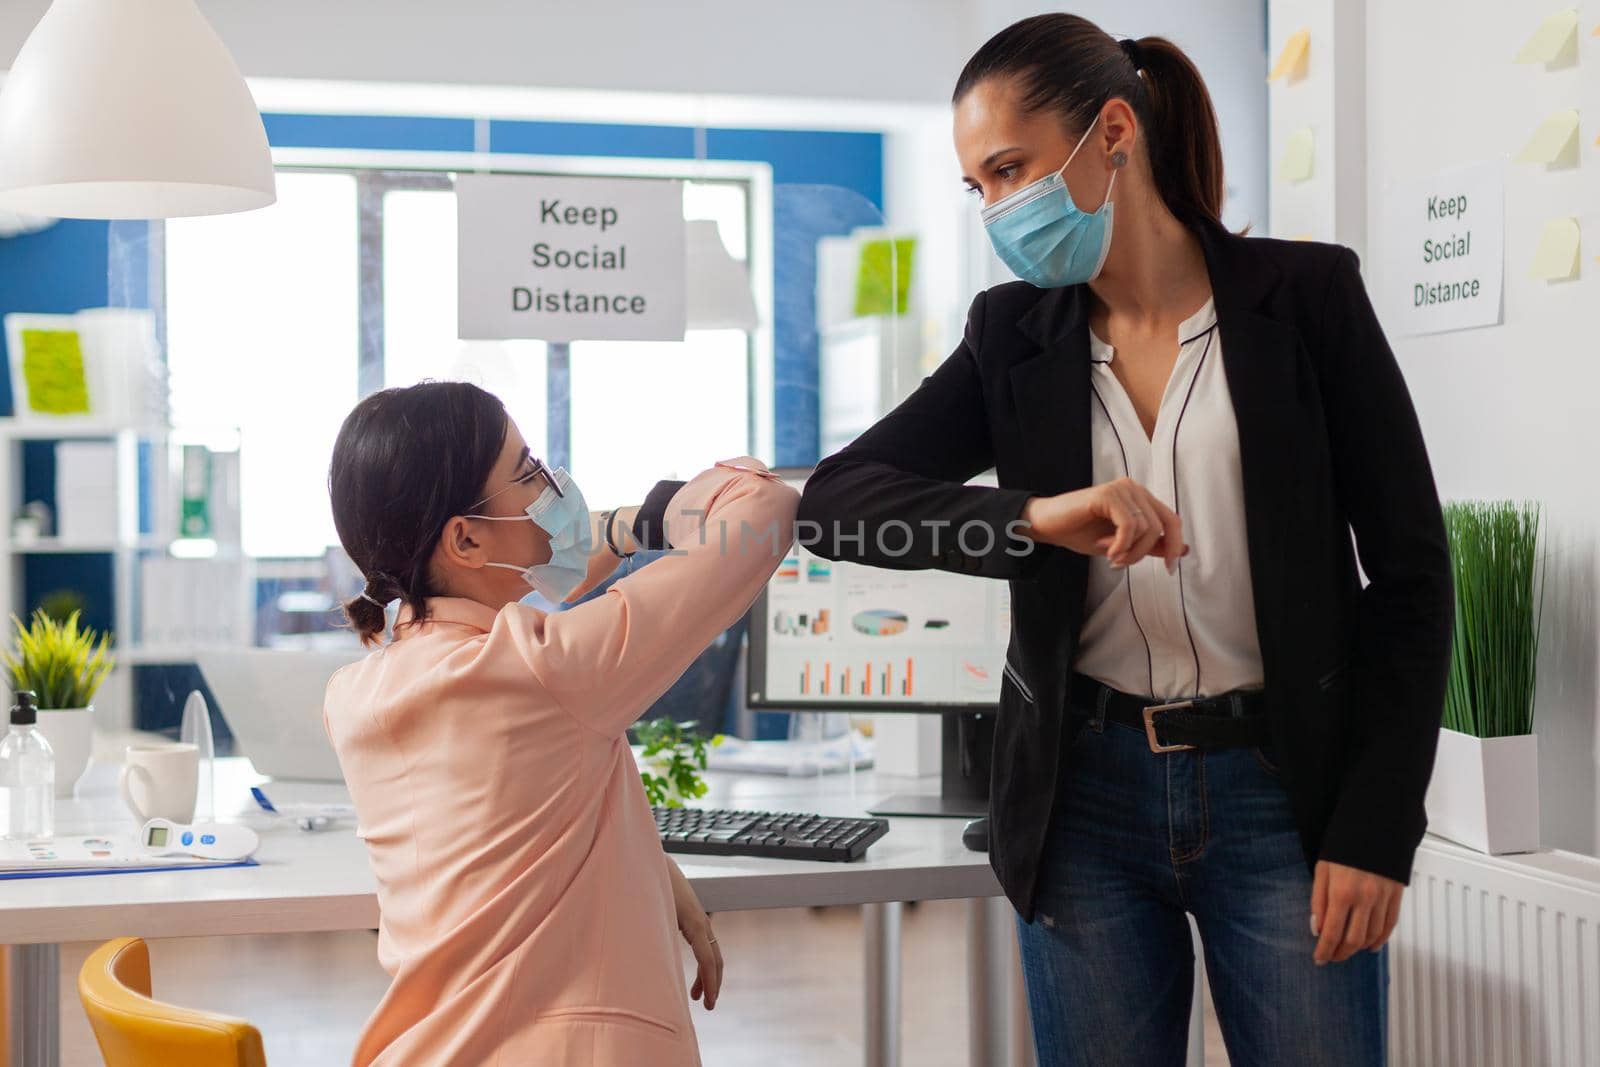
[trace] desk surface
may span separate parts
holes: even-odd
[[[308,833],[255,812],[247,787],[265,782],[244,759],[223,759],[217,763],[217,807],[222,819],[245,822],[260,831],[259,867],[0,881],[0,944],[57,943],[124,936],[167,937],[301,932],[375,928],[378,915],[374,882],[363,846],[350,826]],[[676,856],[709,912],[991,896],[1001,891],[984,854],[967,851],[960,842],[963,820],[900,818],[860,862],[845,864],[734,857]],[[933,792],[937,782],[887,778],[859,772],[806,779],[712,773],[707,806],[860,815],[871,802],[891,792]],[[116,793],[116,766],[95,764],[79,786],[77,798],[57,801],[57,834],[116,831],[131,834],[137,829]],[[284,782],[270,789],[275,802],[344,800],[342,787]]]

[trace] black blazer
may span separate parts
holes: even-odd
[[[1423,803],[1440,724],[1453,624],[1452,577],[1438,496],[1409,392],[1363,288],[1355,254],[1339,246],[1240,237],[1210,225],[1200,229],[1240,439],[1248,547],[1272,738],[1310,868],[1319,857],[1409,882],[1413,854],[1426,825]],[[1040,857],[1060,783],[1060,741],[1074,654],[1085,609],[1087,557],[1047,545],[1020,557],[1005,532],[1028,499],[1091,485],[1088,294],[1084,286],[1047,290],[1011,282],[976,297],[961,345],[910,397],[846,448],[822,462],[808,481],[798,512],[807,543],[823,556],[901,569],[934,568],[1011,580],[1013,619],[1007,673],[1000,696],[991,785],[991,861],[1017,911],[1031,922]],[[960,484],[993,467],[999,489]],[[961,546],[951,534],[965,522],[990,528],[992,538],[972,529]],[[886,552],[873,533],[891,521]]]

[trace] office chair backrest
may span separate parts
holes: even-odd
[[[107,1067],[267,1067],[259,1031],[245,1020],[168,1005],[151,998],[150,960],[146,942],[135,937],[109,941],[91,954],[80,971],[78,985],[81,1000],[99,1044]]]

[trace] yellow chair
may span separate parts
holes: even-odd
[[[89,956],[79,973],[79,995],[101,1049],[107,1067],[267,1067],[259,1030],[244,1020],[165,1004],[151,998],[151,977],[148,947],[141,938],[121,938],[104,943]]]

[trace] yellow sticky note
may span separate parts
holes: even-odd
[[[1515,158],[1515,162],[1553,164],[1574,162],[1580,116],[1576,110],[1567,109],[1551,113],[1538,127]]]
[[[856,286],[854,312],[857,317],[892,314],[902,315],[907,312],[916,240],[912,238],[897,238],[892,242],[886,239],[866,241],[862,244]]]
[[[32,412],[53,415],[87,414],[91,411],[85,367],[79,334],[73,330],[23,329],[21,333],[23,378],[26,388],[26,407]]]
[[[1568,280],[1576,277],[1579,269],[1580,249],[1580,228],[1577,218],[1568,216],[1552,219],[1545,224],[1530,272],[1532,278],[1548,281]]]
[[[1289,239],[1295,241],[1314,241],[1315,237],[1312,233],[1306,232],[1292,235]]]
[[[1285,78],[1293,80],[1303,76],[1307,64],[1310,42],[1310,32],[1308,28],[1303,28],[1290,35],[1285,43],[1268,77],[1269,82]]]
[[[1312,131],[1308,126],[1295,131],[1289,138],[1279,162],[1278,171],[1281,180],[1296,183],[1306,181],[1312,177],[1314,170],[1314,141]]]
[[[1548,65],[1576,59],[1576,42],[1578,26],[1578,12],[1574,9],[1565,9],[1548,16],[1525,42],[1514,58],[1514,63],[1542,63]]]

